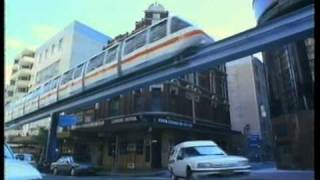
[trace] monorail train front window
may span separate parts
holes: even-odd
[[[79,77],[80,75],[81,77],[82,70],[84,66],[84,64],[82,64],[77,67],[76,68],[74,74],[74,78],[73,76],[74,79]]]
[[[171,20],[171,33],[173,33],[185,28],[190,26],[190,24],[176,17],[173,17]]]
[[[108,50],[108,54],[106,55],[105,64],[109,63],[115,60],[116,55],[118,46],[114,46],[116,47],[113,47]]]
[[[105,52],[104,52],[100,54],[91,59],[88,64],[87,71],[86,71],[87,73],[95,69],[103,64],[104,56]]]
[[[150,37],[150,42],[153,42],[158,40],[166,36],[166,28],[167,30],[166,26],[167,20],[166,20],[162,22],[152,27],[151,26]]]

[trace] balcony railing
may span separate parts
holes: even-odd
[[[34,63],[34,59],[31,57],[25,56],[21,58],[19,62],[20,67],[22,65],[29,65]]]
[[[16,82],[16,87],[23,87],[21,88],[25,87],[28,87],[30,83],[30,80],[26,80],[18,79]]]

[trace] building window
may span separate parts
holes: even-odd
[[[49,57],[48,56],[48,54],[49,50],[47,48],[45,51],[45,58]]]
[[[15,80],[11,80],[10,83],[10,85],[15,85]]]
[[[42,54],[40,52],[38,56],[38,61],[41,62]]]
[[[52,56],[55,50],[55,45],[53,43],[51,50],[51,54]]]
[[[8,96],[13,96],[13,91],[8,91],[7,95],[8,93]]]
[[[115,142],[110,140],[108,143],[108,156],[114,156],[115,155],[115,151],[116,147]]]
[[[62,37],[59,41],[58,45],[58,49],[61,50],[62,50],[63,40],[63,39]]]
[[[120,114],[120,98],[119,96],[114,98],[113,98],[110,103],[110,114],[111,116],[115,116]]]
[[[127,154],[127,143],[125,142],[121,142],[123,143],[119,143],[119,153],[120,155]]]
[[[90,109],[86,111],[85,110],[84,117],[84,122],[90,122],[94,121],[95,117],[95,114],[94,109]]]
[[[161,92],[161,88],[152,88],[152,93],[151,91],[152,97],[152,101],[151,110],[154,111],[161,111],[162,107]]]

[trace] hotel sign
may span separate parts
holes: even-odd
[[[79,125],[75,125],[70,128],[72,129],[83,128],[87,128],[94,127],[103,126],[104,125],[104,121],[98,121],[96,122],[92,122],[84,124]]]
[[[192,122],[190,122],[179,120],[174,120],[159,118],[158,121],[158,123],[162,124],[166,124],[176,126],[183,127],[192,128],[193,126]]]
[[[138,120],[136,116],[133,116],[124,118],[114,119],[110,120],[110,124],[118,124],[122,123],[135,122]]]

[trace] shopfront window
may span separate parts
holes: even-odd
[[[110,114],[111,116],[115,116],[120,114],[120,97],[117,97],[113,98],[110,102]]]

